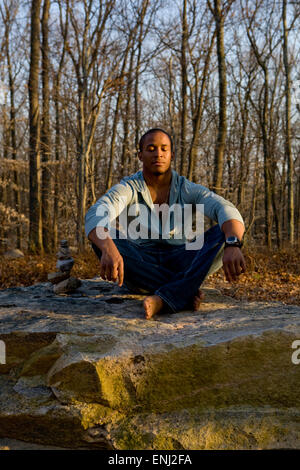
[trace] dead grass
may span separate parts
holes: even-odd
[[[55,254],[43,255],[30,255],[26,254],[24,258],[20,258],[12,260],[6,259],[2,256],[0,256],[0,289],[16,286],[29,286],[38,282],[46,282],[48,273],[56,271],[56,265],[57,259]],[[79,255],[75,254],[72,255],[75,261],[72,271],[72,275],[83,279],[90,278],[99,275],[99,262],[91,249]]]
[[[233,284],[227,284],[222,270],[209,278],[205,285],[220,289],[225,294],[237,299],[260,300],[270,301],[275,300],[290,304],[300,305],[300,250],[283,250],[269,253],[266,249],[253,249],[245,252],[247,272],[239,278],[239,281]],[[8,260],[0,256],[0,289],[16,286],[28,286],[38,282],[46,282],[48,273],[56,271],[55,265],[57,260],[55,255],[27,255],[22,259]],[[99,275],[99,263],[93,251],[90,249],[81,254],[74,254],[75,263],[72,271],[73,275],[82,279],[92,278]]]
[[[254,252],[252,250],[245,253],[247,272],[241,276],[237,282],[233,284],[227,283],[221,270],[210,278],[205,285],[220,289],[222,293],[238,299],[275,301],[280,301],[289,304],[300,305],[300,249],[292,250],[283,250],[270,253],[265,249]]]

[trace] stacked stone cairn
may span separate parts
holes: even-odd
[[[53,284],[53,289],[56,294],[72,293],[81,285],[81,281],[79,279],[70,276],[71,270],[74,264],[74,260],[71,256],[70,251],[67,240],[61,240],[60,245],[59,251],[57,254],[58,262],[57,260],[56,268],[60,271],[58,272],[48,274],[48,281]]]

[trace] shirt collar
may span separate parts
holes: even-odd
[[[148,205],[149,207],[153,208],[153,202],[150,193],[149,189],[144,179],[142,170],[140,170],[136,175],[138,180],[137,189],[137,191],[141,192],[143,198]],[[179,189],[179,177],[178,173],[174,170],[172,168],[172,175],[170,193],[169,199],[169,203],[170,207],[176,200]]]

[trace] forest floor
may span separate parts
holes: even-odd
[[[206,281],[205,286],[217,288],[224,294],[237,299],[263,301],[280,301],[286,304],[300,305],[300,248],[292,250],[270,251],[258,247],[250,249],[245,249],[244,253],[246,261],[247,272],[241,276],[237,282],[230,284],[226,281],[222,270],[212,276]],[[29,286],[39,282],[46,282],[48,273],[56,271],[56,254],[46,254],[42,255],[26,255],[22,258],[10,260],[0,256],[0,289],[16,286]],[[73,254],[75,262],[71,275],[84,279],[90,279],[99,275],[99,262],[96,258],[94,253],[91,249],[79,254]]]

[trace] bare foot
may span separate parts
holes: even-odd
[[[149,320],[150,319],[163,308],[163,300],[157,295],[153,295],[145,298],[143,302],[144,309],[145,313],[145,318]]]
[[[201,304],[203,301],[205,297],[205,294],[199,289],[198,288],[198,292],[196,296],[194,297],[193,302],[193,309],[194,311],[198,311],[200,308]]]

